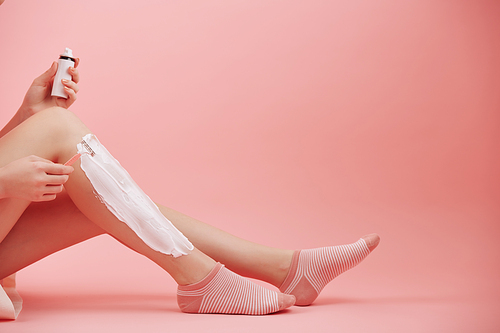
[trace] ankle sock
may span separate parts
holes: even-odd
[[[295,251],[292,259],[292,263],[288,274],[280,288],[281,292],[296,296],[296,305],[304,306],[309,305],[314,301],[325,286],[336,277],[342,273],[354,267],[362,261],[370,252],[366,243],[362,238],[356,242],[351,244],[313,249]]]
[[[291,295],[287,295],[267,289],[248,280],[232,272],[218,262],[214,269],[204,279],[197,283],[184,286],[178,286],[177,297],[179,307],[183,312],[192,313],[209,313],[232,314],[261,315],[277,312],[291,306],[295,303],[295,297]]]

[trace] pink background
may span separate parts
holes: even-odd
[[[257,331],[372,332],[497,332],[500,328],[500,247],[498,243],[500,203],[500,1],[389,1],[126,1],[108,0],[62,1],[8,0],[0,8],[0,121],[5,124],[20,104],[30,82],[50,65],[67,46],[81,59],[80,97],[72,109],[94,132],[154,200],[249,239],[272,246],[300,248],[352,242],[365,233],[378,232],[382,238],[381,246],[359,267],[334,281],[313,307],[293,309],[281,315],[257,318],[234,316],[188,316],[176,310],[174,281],[151,263],[104,235],[49,257],[19,273],[19,290],[25,300],[25,308],[16,322],[0,322],[0,332],[65,332],[154,331],[253,332]]]

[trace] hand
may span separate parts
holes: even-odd
[[[58,64],[57,62],[53,62],[50,68],[44,73],[35,79],[26,94],[22,105],[20,109],[23,120],[38,112],[53,106],[59,106],[67,109],[76,101],[76,95],[79,90],[78,83],[80,78],[78,70],[76,68],[79,63],[79,59],[76,59],[74,68],[70,66],[69,72],[72,77],[72,81],[64,80],[62,82],[69,97],[67,99],[51,96],[52,87],[54,78],[57,71]]]
[[[57,164],[37,156],[29,156],[12,162],[1,168],[0,169],[0,198],[5,198],[9,197],[22,199],[30,201],[49,201],[55,199],[57,194],[63,191],[63,186],[66,182],[73,171],[73,167]]]

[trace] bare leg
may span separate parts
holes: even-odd
[[[20,224],[14,229],[0,246],[0,257],[5,259],[0,275],[7,275],[49,254],[105,231],[126,245],[151,259],[171,274],[179,284],[188,284],[201,280],[215,265],[214,261],[199,251],[175,260],[171,257],[152,250],[123,223],[119,221],[94,197],[91,184],[78,167],[66,185],[71,200],[60,199],[57,203],[61,212],[49,228],[44,229],[44,234],[59,233],[66,229],[63,241],[52,244],[41,244],[46,239],[54,239],[51,237],[33,237],[32,230],[25,231],[27,226],[33,225],[34,212],[38,211],[37,218],[41,217],[40,211],[50,209],[50,205],[41,204],[35,205],[24,214]],[[225,264],[231,269],[242,275],[263,280],[280,287],[288,274],[294,252],[290,250],[277,249],[250,242],[234,236],[168,208],[160,206],[162,213],[201,250],[216,260]],[[76,145],[89,130],[70,113],[60,110],[51,110],[28,120],[3,138],[0,142],[0,166],[13,160],[32,154],[63,163],[74,154]],[[18,200],[1,200],[0,211],[3,220],[0,226],[0,236],[7,233],[29,204]],[[17,247],[18,241],[30,242],[33,246],[26,247],[21,260],[12,261],[12,252],[16,253],[16,259],[20,258]],[[61,226],[71,217],[77,217],[76,224],[62,230]],[[100,227],[92,227],[89,222],[80,212]],[[370,251],[377,245],[378,241],[370,245]],[[76,233],[81,228],[84,232]]]
[[[94,195],[92,185],[77,163],[75,170],[65,185],[67,193],[78,210],[103,230],[130,248],[144,255],[168,272],[179,283],[178,302],[181,309],[186,312],[204,313],[264,314],[278,311],[294,304],[295,297],[277,293],[253,284],[228,270],[220,265],[216,265],[215,261],[195,248],[190,254],[176,258],[153,250],[126,224],[120,221]],[[72,157],[81,138],[91,132],[74,115],[62,109],[54,108],[36,114],[11,131],[0,140],[0,166],[29,155],[36,155],[55,162],[63,163]],[[0,227],[0,241],[8,234],[28,205],[27,202],[2,200],[0,205],[2,220]],[[23,233],[18,233],[16,228],[4,243],[6,250],[2,255],[6,256]],[[57,248],[53,246],[47,250],[36,250],[37,254],[27,254],[31,258],[20,264],[21,266]],[[102,230],[90,230],[83,238],[90,237]],[[78,242],[80,238],[69,240],[69,243]],[[27,220],[34,220],[26,213]],[[63,203],[66,208],[71,207]],[[58,244],[63,246],[68,244]]]
[[[101,228],[134,250],[146,256],[168,272],[180,284],[189,284],[199,281],[208,274],[215,265],[213,260],[196,249],[189,255],[175,259],[172,257],[152,250],[125,224],[117,219],[94,195],[92,186],[81,169],[77,167],[65,186],[68,194],[79,210],[93,222]],[[76,150],[76,144],[80,142],[82,137],[91,131],[72,114],[64,109],[54,108],[34,115],[3,137],[0,141],[0,166],[5,165],[10,162],[29,155],[36,155],[56,162],[63,163],[72,157]],[[2,200],[0,205],[2,217],[2,221],[0,235],[7,233],[27,207],[29,203],[18,200],[13,200],[7,205],[7,200]]]
[[[244,276],[265,281],[275,286],[279,287],[284,280],[290,267],[294,251],[270,247],[255,243],[235,236],[217,228],[185,215],[172,209],[159,205],[161,211],[183,234],[187,236],[196,247],[211,257],[215,260],[225,264],[228,268]]]
[[[104,233],[105,231],[89,220],[78,210],[65,191],[57,196],[56,200],[40,203],[32,203],[25,211],[9,233],[0,244],[0,279],[12,274],[49,255],[83,241]]]
[[[74,204],[66,192],[62,192],[54,201],[39,203],[32,203],[24,212],[10,232],[0,245],[0,279],[17,271],[51,254],[106,232],[87,218]],[[159,206],[162,213],[202,252],[239,274],[268,282],[278,287],[284,280],[289,269],[293,251],[273,248],[251,242],[235,236],[164,206]]]
[[[0,201],[0,211],[3,221],[0,227],[0,237],[8,232],[17,219],[19,224],[0,247],[0,258],[5,258],[1,270],[8,272],[14,272],[49,254],[103,232],[107,232],[126,244],[137,243],[135,250],[148,252],[143,243],[122,223],[117,223],[116,219],[99,203],[97,204],[87,180],[78,167],[66,185],[72,200],[58,200],[54,203],[41,203],[32,205],[19,221],[20,216],[29,203],[16,200],[7,204],[6,200]],[[170,209],[160,206],[161,210],[181,232],[185,234],[196,247],[216,260],[223,263],[239,274],[266,281],[278,287],[284,279],[290,266],[293,251],[273,248],[247,241]],[[33,154],[63,163],[76,152],[76,144],[89,130],[69,113],[59,110],[34,119],[29,119],[0,141],[0,165],[4,165],[14,159]],[[25,249],[22,260],[13,262],[11,253],[19,242],[26,244],[27,240],[33,244]],[[45,217],[44,229],[40,230],[41,224],[33,222],[32,218],[42,218],[44,211],[52,211],[59,208],[60,214]],[[36,237],[41,231],[48,236],[65,231],[65,237],[57,237],[60,241],[41,244],[46,239],[54,239],[55,237]],[[62,125],[53,126],[60,122],[60,117],[67,118],[67,130]],[[161,260],[155,252],[151,254],[155,261]],[[101,227],[96,229],[86,216]],[[88,209],[88,203],[101,209]],[[18,150],[13,142],[23,145]],[[60,137],[68,137],[67,141],[61,142]],[[101,214],[105,215],[108,219],[101,219]],[[7,265],[10,257],[13,265]],[[20,253],[16,252],[16,258],[20,258]],[[44,128],[46,133],[38,132]],[[2,212],[2,205],[7,208]],[[106,223],[109,219],[114,222]]]
[[[66,193],[62,192],[55,201],[44,203],[37,203],[31,204],[5,239],[0,245],[0,278],[7,276],[55,252],[106,232],[97,226],[78,210]],[[166,215],[169,220],[191,240],[196,247],[214,259],[224,264],[230,269],[239,274],[268,282],[278,287],[282,284],[289,271],[293,254],[293,250],[282,250],[254,243],[235,236],[164,206],[159,206],[162,213]],[[369,244],[370,250],[376,247],[376,244]]]
[[[277,287],[281,287],[289,272],[291,265],[293,256],[295,251],[291,250],[274,248],[249,241],[238,237],[169,208],[159,205],[161,211],[177,228],[191,240],[196,247],[217,261],[224,263],[227,267],[241,275],[265,281]],[[377,234],[363,236],[370,252],[378,246],[379,238]]]

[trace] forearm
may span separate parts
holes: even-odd
[[[79,80],[79,74],[76,68],[79,62],[78,58],[75,65],[75,68],[72,67],[68,70],[71,75],[72,79],[62,83],[64,86],[68,95],[68,99],[58,98],[51,96],[51,88],[57,69],[57,62],[54,62],[48,70],[34,80],[27,92],[20,108],[5,127],[0,132],[0,138],[8,133],[34,114],[49,108],[58,106],[67,109],[73,104],[76,99],[76,94],[79,89],[77,84]]]

